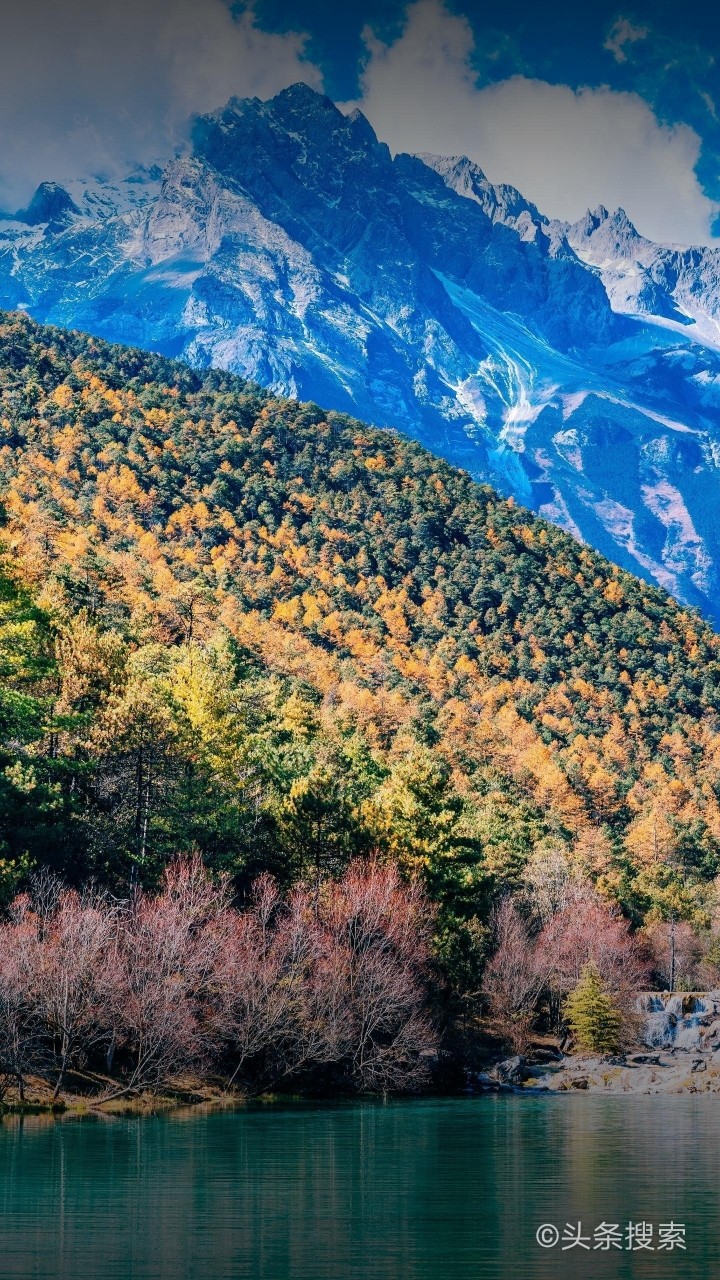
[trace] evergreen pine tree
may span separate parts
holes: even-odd
[[[619,1012],[611,996],[605,989],[598,968],[591,962],[584,967],[578,984],[566,1000],[564,1012],[577,1048],[590,1052],[611,1053],[618,1048],[620,1024]]]

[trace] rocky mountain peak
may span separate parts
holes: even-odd
[[[486,184],[490,185],[486,176],[480,166],[465,155],[459,155],[445,156],[433,153],[417,153],[417,158],[448,180],[454,180],[459,183],[464,180],[469,183]]]
[[[629,229],[635,234],[637,234],[637,229],[629,218],[624,208],[618,207],[610,217],[609,220],[615,226]]]
[[[80,211],[73,201],[68,191],[56,182],[43,182],[37,189],[28,206],[16,214],[17,220],[25,223],[30,226],[38,226],[46,224],[53,229],[68,225],[72,218],[79,215]]]
[[[301,113],[305,116],[309,113],[320,111],[331,114],[342,114],[337,106],[327,95],[303,81],[299,81],[281,90],[272,98],[268,100],[270,107],[276,112]]]
[[[568,234],[571,243],[580,243],[588,241],[619,251],[642,239],[623,208],[619,207],[611,215],[604,205],[599,205],[595,210],[587,212],[583,218],[569,228]]]
[[[582,218],[568,228],[569,234],[576,239],[587,239],[609,218],[608,210],[601,204],[592,211],[588,209]]]
[[[378,138],[372,126],[367,118],[359,108],[355,108],[345,117],[355,137],[359,140],[370,146],[378,146]]]
[[[523,239],[535,238],[531,228],[547,222],[536,207],[525,199],[518,190],[508,184],[493,184],[478,164],[465,156],[445,157],[430,153],[420,153],[417,158],[439,175],[450,189],[480,205],[484,213],[494,222],[499,222],[509,226],[520,234]]]
[[[286,186],[290,174],[297,190],[314,191],[324,204],[336,198],[340,187],[347,188],[346,170],[367,164],[390,168],[390,153],[385,144],[380,143],[366,118],[358,110],[346,115],[328,98],[303,83],[288,87],[269,101],[233,99],[225,108],[197,119],[193,131],[193,154],[244,185],[256,190],[258,176],[262,173],[265,193],[271,188],[286,201],[291,198]]]
[[[330,98],[305,84],[298,83],[284,90],[264,104],[268,117],[284,128],[293,136],[312,146],[317,146],[322,138],[324,144],[332,147],[371,150],[379,148],[385,153],[388,149],[379,142],[371,124],[358,107],[348,113],[342,112]]]

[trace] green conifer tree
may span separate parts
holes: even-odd
[[[599,972],[594,963],[588,963],[583,969],[577,985],[565,1002],[564,1014],[577,1047],[588,1052],[612,1053],[618,1049],[620,1026],[619,1012],[611,996],[605,989]]]

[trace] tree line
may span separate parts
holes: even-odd
[[[420,887],[403,885],[395,868],[353,863],[338,881],[327,882],[318,893],[299,886],[284,899],[269,876],[259,876],[242,911],[233,907],[227,881],[212,879],[198,858],[174,861],[166,870],[158,893],[138,892],[122,903],[103,893],[67,889],[45,874],[12,903],[7,920],[0,927],[0,1080],[3,1092],[14,1085],[23,1101],[29,1075],[49,1079],[58,1100],[66,1089],[104,1102],[164,1087],[188,1071],[256,1093],[293,1082],[349,1091],[414,1090],[426,1083],[437,1034],[428,1015],[428,979],[432,910]]]
[[[521,1053],[539,1030],[572,1037],[577,1047],[607,1051],[635,1042],[639,1031],[637,992],[667,976],[667,931],[636,931],[574,868],[555,857],[534,860],[521,892],[501,898],[491,913],[489,957],[475,1001],[461,1003],[445,978],[433,943],[436,910],[418,879],[403,880],[397,866],[372,859],[353,862],[340,877],[298,884],[284,895],[267,872],[257,877],[242,905],[236,901],[229,876],[213,877],[198,856],[171,861],[155,893],[138,888],[125,900],[96,889],[73,890],[45,871],[14,899],[0,928],[0,1102],[11,1087],[24,1102],[28,1081],[46,1080],[56,1101],[71,1093],[102,1103],[175,1086],[184,1077],[251,1094],[290,1088],[328,1092],[404,1092],[459,1083],[474,1054],[466,1016],[480,1004],[491,1032]],[[682,952],[679,964],[704,963],[704,977],[717,986],[720,970],[710,956]]]

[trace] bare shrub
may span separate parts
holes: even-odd
[[[687,921],[655,921],[643,931],[649,947],[652,968],[657,982],[666,989],[670,989],[671,981],[676,989],[692,989],[698,984],[703,985],[711,973],[708,964],[703,965],[703,943]]]
[[[533,852],[523,872],[524,897],[532,914],[544,925],[556,914],[569,908],[585,896],[589,883],[564,847],[539,847]]]
[[[177,861],[167,871],[161,893],[154,898],[140,893],[135,897],[121,925],[113,987],[113,1001],[119,1037],[133,1064],[123,1085],[113,1096],[163,1084],[184,1067],[202,1062],[215,1049],[217,1037],[204,1014],[230,930],[226,888],[212,883],[199,857]]]
[[[537,1002],[544,985],[545,971],[540,968],[528,927],[515,902],[509,896],[503,898],[493,913],[492,922],[496,945],[496,949],[486,968],[484,979],[484,991],[489,1001],[491,1014],[498,1031],[518,1053],[525,1050],[535,1017]]]
[[[36,915],[32,917],[36,924],[34,989],[37,1011],[55,1052],[57,1063],[57,1075],[54,1096],[59,1097],[67,1069],[80,1057],[84,1058],[102,1041],[110,1038],[112,1021],[111,1004],[112,974],[117,948],[117,914],[102,897],[90,895],[83,897],[72,890],[58,893],[52,909],[44,916]]]
[[[226,884],[214,884],[198,857],[176,861],[167,871],[159,894],[136,893],[129,903],[115,907],[104,897],[67,890],[46,878],[38,884],[36,896],[17,899],[10,920],[0,926],[0,1075],[22,1090],[30,1069],[52,1070],[57,1098],[73,1065],[93,1060],[103,1048],[108,1072],[115,1068],[117,1083],[105,1093],[105,1100],[165,1085],[183,1069],[231,1064],[230,1075],[254,1090],[321,1069],[355,1090],[415,1089],[426,1079],[426,1050],[434,1049],[434,1033],[425,1013],[432,914],[421,888],[403,883],[394,867],[355,863],[339,882],[314,889],[299,887],[284,900],[270,876],[260,876],[245,910],[231,909]]]
[[[624,1039],[632,1039],[636,1031],[634,1012],[635,995],[649,982],[650,968],[647,953],[640,939],[631,932],[629,922],[601,898],[592,888],[588,887],[585,893],[549,919],[540,933],[536,945],[536,962],[539,970],[544,973],[550,1000],[551,1013],[559,1024],[562,1000],[576,988],[584,969],[590,964],[595,966],[605,987],[614,999],[622,1015]]]
[[[3,1094],[11,1080],[17,1085],[20,1099],[24,1100],[26,1076],[39,1065],[42,1042],[42,1025],[39,1017],[36,998],[37,950],[37,933],[30,909],[30,901],[26,894],[13,903],[11,920],[0,926],[0,1072],[3,1082]]]
[[[244,1078],[267,1087],[294,1072],[312,1055],[309,1042],[313,1040],[308,1004],[317,952],[317,931],[308,895],[300,891],[285,905],[272,878],[265,873],[255,883],[247,909],[232,918],[225,948],[219,960],[214,1025],[228,1045],[236,1063],[231,1079]]]
[[[423,980],[429,963],[432,915],[426,898],[418,883],[403,884],[395,867],[355,862],[339,882],[327,887],[320,917],[325,928],[323,962],[318,974],[326,1011],[326,1036],[330,1044],[346,1044],[345,1059],[353,1085],[362,1090],[410,1089],[419,1087],[427,1076],[427,1054],[435,1045],[435,1034],[424,1012],[426,996]]]
[[[617,996],[640,989],[648,980],[648,961],[638,938],[631,933],[629,922],[590,888],[584,896],[551,917],[538,938],[539,963],[547,974],[548,984],[563,995],[575,988],[586,965],[590,962],[596,966],[605,985]]]
[[[220,969],[218,1023],[236,1058],[235,1073],[260,1088],[310,1069],[329,1068],[354,1088],[377,1090],[416,1088],[426,1076],[426,1061],[421,1052],[434,1046],[434,1034],[423,1012],[426,997],[423,980],[429,956],[429,907],[418,886],[405,886],[394,869],[356,862],[338,883],[327,883],[320,895],[300,887],[285,904],[267,875],[256,882],[249,908],[235,918],[230,941]]]

